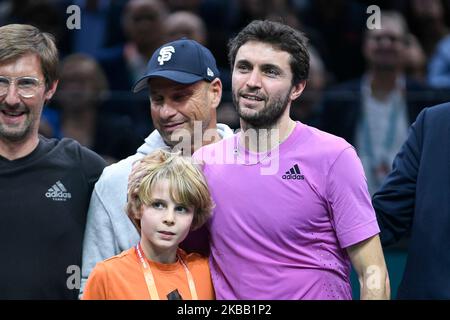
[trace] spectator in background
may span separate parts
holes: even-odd
[[[202,2],[205,2],[205,0],[165,0],[166,4],[171,12],[180,11],[187,11],[191,12],[195,14],[199,14]]]
[[[169,15],[166,21],[167,32],[169,41],[177,40],[183,37],[194,40],[205,46],[207,45],[208,33],[202,19],[196,14],[185,11],[178,11]],[[225,68],[218,67],[223,87],[223,92],[222,101],[218,111],[218,119],[223,123],[228,125],[233,128],[239,128],[239,120],[235,111],[231,103],[231,77],[228,66]]]
[[[233,2],[234,6],[234,13],[233,17],[230,17],[233,21],[231,25],[233,34],[237,33],[251,21],[253,20],[266,18],[267,16],[275,11],[286,11],[285,8],[288,5],[286,0],[281,1],[271,0],[243,0],[239,1],[235,0],[231,2]]]
[[[441,41],[438,45],[435,53],[431,58],[428,65],[428,73],[427,77],[429,85],[435,88],[440,89],[450,89],[450,35]]]
[[[427,68],[427,81],[430,86],[439,89],[443,89],[450,88],[450,31],[446,19],[449,12],[448,2],[441,0],[410,0],[408,8],[408,14],[410,21],[412,30],[417,36],[424,49],[428,63]]]
[[[183,37],[194,40],[203,45],[206,45],[207,37],[207,33],[205,25],[202,19],[197,15],[193,13],[186,11],[176,11],[178,12],[171,13],[166,20],[167,36],[167,41],[174,41],[179,39]]]
[[[126,36],[125,38],[123,27],[123,23],[119,23],[121,19],[124,9],[127,4],[129,0],[110,0],[109,10],[107,16],[108,16],[106,24],[107,26],[105,41],[105,47],[113,47],[122,44],[126,41]]]
[[[129,91],[135,81],[140,78],[145,70],[146,64],[154,50],[160,46],[165,41],[166,33],[164,20],[167,18],[167,10],[163,3],[159,0],[130,0],[125,7],[122,17],[122,26],[127,39],[125,43],[121,45],[100,51],[96,56],[105,71],[112,90],[120,90]]]
[[[95,56],[105,72],[112,92],[110,109],[116,112],[129,115],[134,123],[136,134],[143,139],[152,129],[151,124],[146,120],[148,116],[148,98],[146,94],[132,95],[130,90],[134,82],[141,77],[145,70],[147,62],[156,48],[160,47],[165,40],[166,36],[165,20],[167,17],[168,12],[163,1],[159,0],[130,0],[126,5],[122,17],[122,25],[127,41],[123,44],[112,48],[104,49]]]
[[[311,45],[308,49],[310,56],[310,71],[306,86],[301,98],[292,102],[291,115],[291,119],[300,121],[305,124],[319,128],[320,124],[322,108],[322,101],[326,86],[327,86],[329,77],[324,64],[319,54]]]
[[[421,45],[416,36],[409,34],[406,44],[405,63],[405,69],[406,75],[420,83],[425,84],[427,83],[426,75],[427,71],[427,58],[425,53]]]
[[[202,19],[207,29],[207,46],[214,53],[219,70],[229,69],[226,53],[226,44],[230,36],[230,17],[232,17],[236,14],[234,4],[235,0],[226,1],[208,0],[202,0],[196,10],[185,8],[181,10],[189,10],[199,15]],[[228,90],[226,87],[224,91]]]
[[[408,23],[411,28],[412,33],[416,35],[424,50],[428,60],[433,55],[439,42],[448,35],[450,30],[446,24],[445,17],[448,8],[444,5],[445,1],[441,0],[410,0],[406,9],[406,15],[408,18]]]
[[[68,37],[69,31],[66,27],[66,24],[64,19],[66,8],[61,1],[43,0],[14,0],[9,1],[10,5],[9,15],[5,19],[5,24],[12,23],[16,23],[27,24],[35,26],[44,32],[47,32],[53,35],[58,45],[58,49],[61,55],[65,55],[69,53],[71,49]]]
[[[434,101],[425,93],[429,90],[419,83],[405,76],[405,63],[406,43],[408,32],[405,20],[399,13],[386,11],[381,14],[381,29],[368,30],[365,35],[363,49],[363,53],[367,63],[367,68],[362,78],[342,84],[332,89],[325,99],[323,113],[322,128],[326,131],[342,137],[355,146],[364,166],[370,193],[375,192],[390,169],[393,160],[400,147],[407,136],[408,126],[417,116],[421,109]]]
[[[113,1],[109,0],[74,0],[76,1],[66,0],[65,2],[66,6],[75,5],[79,6],[81,11],[81,28],[72,30],[70,31],[72,52],[83,53],[91,55],[95,55],[99,49],[104,48],[107,41],[108,31],[108,20],[111,13],[111,6]]]
[[[140,142],[134,133],[132,121],[128,116],[108,112],[108,83],[103,71],[96,61],[88,56],[81,54],[74,54],[65,58],[62,63],[60,75],[59,90],[55,96],[55,100],[59,113],[59,121],[53,129],[53,136],[58,138],[69,137],[74,139],[84,146],[89,148],[99,154],[109,163],[115,162],[134,153]]]
[[[70,271],[74,267],[80,266],[83,235],[89,201],[92,190],[105,165],[101,157],[70,139],[47,139],[38,135],[39,122],[44,103],[51,99],[56,90],[58,82],[58,52],[52,36],[30,25],[13,24],[0,27],[0,196],[0,250],[5,257],[0,265],[0,299],[76,299],[78,295],[77,284],[70,281]]]
[[[360,53],[361,41],[366,24],[367,17],[366,10],[367,7],[353,0],[315,0],[309,2],[309,7],[304,11],[299,13],[303,25],[316,31],[320,36],[320,42],[311,42],[319,51],[324,60],[327,69],[337,82],[347,81],[360,75],[364,69],[364,62]]]

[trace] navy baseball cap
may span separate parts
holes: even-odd
[[[147,87],[149,78],[160,77],[166,78],[173,81],[184,84],[190,84],[202,80],[211,81],[220,76],[220,74],[217,68],[215,58],[209,50],[196,41],[184,38],[168,43],[162,46],[154,52],[149,62],[145,73],[135,84],[132,90],[135,93]]]

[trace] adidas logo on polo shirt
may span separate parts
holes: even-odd
[[[66,201],[66,200],[71,198],[71,193],[67,191],[67,190],[63,184],[59,181],[57,181],[53,186],[49,188],[45,195],[48,198],[50,198],[55,201]]]
[[[304,180],[304,175],[302,175],[299,168],[297,164],[294,165],[294,166],[282,176],[282,179],[291,180]]]

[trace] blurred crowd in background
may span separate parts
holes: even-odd
[[[227,57],[227,41],[253,19],[269,19],[286,23],[304,32],[310,41],[311,68],[306,90],[291,109],[293,118],[344,138],[356,147],[366,171],[370,192],[374,192],[389,169],[393,158],[407,136],[408,128],[422,108],[449,100],[450,76],[450,0],[394,0],[390,1],[308,0],[84,0],[75,1],[55,0],[2,0],[0,4],[0,24],[25,23],[34,25],[56,37],[62,60],[59,87],[56,95],[45,109],[40,133],[48,137],[71,137],[100,154],[111,163],[133,154],[152,129],[147,93],[133,94],[130,87],[142,74],[153,51],[166,42],[184,37],[194,39],[208,47],[214,54],[220,71],[224,89],[222,102],[218,110],[218,122],[225,123],[236,130],[239,126],[239,119],[231,101],[231,75]],[[366,22],[370,15],[367,11],[369,5],[377,5],[388,13],[381,30],[368,30]],[[65,23],[71,14],[65,11],[71,5],[77,5],[81,10],[81,28],[70,30]]]

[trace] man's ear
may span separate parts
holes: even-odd
[[[219,78],[215,78],[210,84],[208,89],[208,93],[211,100],[211,107],[215,109],[218,107],[221,101],[222,93],[222,84],[220,79]]]
[[[291,91],[290,97],[292,101],[296,100],[302,93],[306,86],[306,80],[301,80],[298,84],[294,85]]]
[[[53,96],[56,91],[59,81],[57,80],[55,81],[54,81],[46,91],[44,97],[46,101],[49,101]]]

